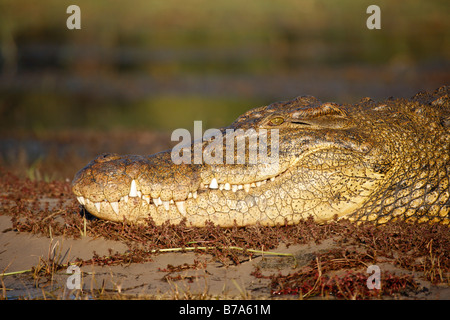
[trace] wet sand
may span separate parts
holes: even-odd
[[[112,253],[126,254],[130,247],[123,242],[105,239],[101,237],[83,236],[77,239],[71,237],[57,236],[52,237],[17,231],[13,226],[10,215],[2,215],[0,221],[0,270],[8,275],[2,277],[3,298],[12,299],[24,298],[32,299],[117,298],[162,299],[297,299],[301,296],[296,292],[289,294],[273,294],[269,275],[292,274],[313,265],[318,254],[342,247],[331,237],[318,243],[314,241],[304,244],[297,244],[287,247],[283,244],[269,251],[284,254],[292,254],[292,256],[273,256],[269,254],[257,253],[251,256],[241,257],[239,263],[222,260],[215,255],[201,252],[176,252],[156,253],[152,255],[150,261],[135,263],[81,265],[80,269],[81,275],[81,290],[70,290],[67,284],[71,275],[67,273],[67,264],[82,260],[87,262],[95,256],[108,256]],[[386,259],[379,259],[385,261],[379,264],[381,269],[397,275],[413,275],[416,287],[399,291],[389,296],[374,297],[385,299],[450,299],[450,288],[447,282],[434,285],[429,281],[423,279],[423,272],[416,272],[397,267]],[[47,275],[44,271],[36,272],[41,267],[49,267],[53,262],[60,266],[53,272]],[[333,274],[344,274],[344,272],[367,272],[363,266],[342,271],[334,270]],[[337,298],[333,294],[308,298],[333,299]],[[254,276],[256,270],[260,271],[267,278]],[[26,271],[18,274],[11,274],[19,271]],[[448,269],[445,277],[448,282]],[[339,298],[352,298],[348,296]]]

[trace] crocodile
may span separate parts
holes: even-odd
[[[450,202],[450,86],[443,86],[432,92],[421,91],[411,98],[388,98],[379,102],[367,97],[354,104],[323,103],[313,96],[300,96],[290,101],[278,102],[251,110],[238,117],[230,126],[219,130],[226,138],[230,133],[245,132],[234,137],[248,138],[244,148],[249,148],[238,160],[237,142],[225,160],[211,163],[186,161],[175,163],[173,159],[174,148],[148,156],[136,155],[101,154],[76,174],[72,183],[72,189],[81,205],[94,216],[112,221],[143,222],[152,220],[156,225],[185,223],[189,226],[203,227],[210,223],[224,227],[258,225],[268,226],[291,225],[310,217],[320,223],[346,218],[352,221],[373,221],[376,225],[398,220],[449,224]],[[256,133],[265,131],[267,140],[259,139],[265,145],[267,153],[273,161],[250,161],[250,136],[246,133],[252,130]],[[217,136],[189,143],[192,152],[199,145],[203,154]]]

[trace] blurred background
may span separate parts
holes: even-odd
[[[277,0],[187,0],[73,1],[51,0],[0,0],[0,167],[31,179],[69,179],[93,157],[103,152],[150,154],[171,147],[170,132],[179,127],[193,130],[193,120],[203,120],[203,129],[227,126],[239,115],[249,109],[302,95],[313,95],[324,101],[353,103],[367,96],[380,100],[392,96],[409,98],[418,91],[435,89],[450,82],[450,3],[446,0],[423,1]],[[366,27],[367,7],[376,3],[381,9],[381,30],[370,30]],[[81,30],[69,30],[66,26],[67,6],[77,4],[81,10]]]

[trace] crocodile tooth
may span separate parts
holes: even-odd
[[[77,199],[79,202],[80,203],[83,205],[85,205],[85,201],[83,196],[79,196],[78,198],[77,196]]]
[[[146,201],[148,205],[149,203],[150,205],[150,195],[142,195],[142,199]]]
[[[142,194],[141,191],[137,191],[137,196],[141,198],[142,198]]]
[[[188,197],[188,198],[192,198],[192,192],[189,192]]]
[[[271,177],[270,180],[273,181],[275,180],[275,177]]]
[[[135,180],[132,180],[129,194],[130,197],[136,197],[137,195],[137,191],[136,184]]]
[[[235,192],[239,189],[238,188],[237,185],[233,184],[231,187],[232,191]]]
[[[168,201],[162,201],[162,203],[164,207],[167,211],[170,209],[170,202]]]
[[[110,202],[110,204],[113,210],[116,214],[119,214],[119,206],[118,202]]]
[[[170,204],[174,204],[174,200],[172,199],[168,202],[170,202]]]
[[[226,190],[230,190],[231,188],[230,184],[229,183],[225,183],[224,189]]]
[[[241,184],[240,184],[236,187],[238,187],[238,191],[239,190],[243,189],[243,185]]]
[[[175,203],[179,212],[184,215],[186,215],[185,201],[176,201]]]
[[[251,183],[251,187],[256,187],[256,185],[253,181],[253,183]]]
[[[209,186],[209,188],[213,189],[217,189],[218,187],[218,183],[216,179],[217,178],[213,178]]]
[[[194,193],[193,191],[193,198],[196,199],[198,195],[196,190]]]
[[[244,186],[243,186],[245,191],[248,193],[250,189],[250,184],[244,184]]]
[[[100,202],[95,202],[94,204],[98,212],[100,212],[100,208],[101,204]]]
[[[160,205],[160,198],[152,198],[152,200],[154,204],[156,207]]]
[[[257,181],[259,182],[256,182],[256,186],[259,187],[261,186],[261,181]]]
[[[123,200],[126,202],[124,203],[128,203],[128,195],[125,195],[123,198]]]

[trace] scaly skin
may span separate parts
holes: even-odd
[[[379,102],[366,98],[353,105],[340,105],[333,103],[322,103],[314,97],[307,96],[250,110],[238,118],[228,129],[269,129],[268,141],[272,141],[271,129],[279,129],[279,166],[269,166],[264,163],[250,164],[246,155],[244,164],[174,164],[169,150],[148,156],[105,154],[98,157],[77,173],[73,182],[73,192],[90,213],[100,218],[116,221],[140,221],[151,217],[157,225],[167,222],[176,224],[186,218],[187,225],[204,226],[208,220],[223,227],[252,225],[257,223],[270,226],[296,223],[309,216],[320,222],[331,220],[336,216],[358,221],[368,220],[383,223],[395,219],[449,223],[450,194],[450,86],[444,86],[431,93],[422,92],[409,99],[389,99]]]

